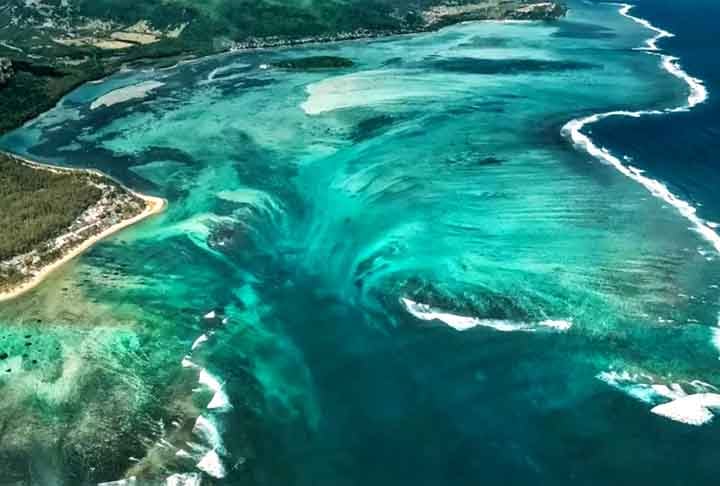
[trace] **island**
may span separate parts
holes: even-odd
[[[352,67],[354,64],[352,60],[335,56],[311,56],[285,60],[271,64],[275,67],[292,70],[304,70],[327,69],[335,69]]]
[[[135,192],[99,172],[91,170],[62,168],[40,164],[8,154],[0,153],[0,262],[0,301],[16,297],[37,285],[56,268],[83,252],[96,242],[118,231],[161,211],[165,205],[164,200]]]

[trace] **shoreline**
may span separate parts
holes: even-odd
[[[124,190],[141,199],[145,202],[145,208],[141,213],[107,228],[98,234],[85,239],[79,244],[65,253],[58,259],[42,267],[28,279],[15,287],[4,291],[0,291],[0,302],[5,302],[16,298],[37,287],[53,272],[80,255],[102,240],[118,232],[152,216],[161,213],[168,206],[165,199],[140,193],[131,189],[98,170],[92,169],[80,169],[64,167],[58,167],[30,160],[12,153],[2,152],[9,156],[38,170],[47,170],[59,172],[80,172],[97,175],[112,181],[121,186]]]
[[[31,160],[16,154],[0,150],[0,153],[10,156],[38,170],[48,170],[58,172],[83,172],[100,176],[113,181],[128,192],[143,200],[147,206],[144,211],[134,217],[112,226],[98,234],[87,239],[55,261],[43,267],[26,281],[9,290],[0,291],[0,303],[16,298],[38,286],[54,271],[78,256],[103,239],[164,210],[167,204],[166,200],[134,191],[115,179],[96,169],[84,169],[56,166]],[[302,39],[275,39],[259,40],[241,45],[235,45],[214,53],[208,53],[195,56],[189,52],[189,57],[179,60],[173,65],[161,68],[159,70],[172,69],[182,64],[195,62],[204,58],[269,49],[289,49],[316,44],[320,45],[341,42],[366,41],[381,38],[415,35],[440,30],[450,25],[473,22],[533,23],[552,20],[548,18],[528,19],[465,19],[459,18],[446,24],[441,22],[425,26],[423,28],[392,31],[367,31],[359,33],[342,33],[331,36],[313,36]],[[102,82],[110,76],[132,64],[122,64],[118,69],[97,78],[85,80],[59,97],[55,102],[55,107],[72,90],[83,84]],[[48,112],[48,110],[27,118],[17,126],[22,126]],[[551,19],[556,20],[567,13],[566,8],[559,16]]]
[[[461,15],[447,21],[438,22],[416,27],[409,27],[386,30],[373,30],[361,28],[351,32],[338,32],[331,34],[318,34],[295,38],[291,37],[271,36],[248,39],[243,41],[234,41],[224,47],[185,51],[156,56],[151,55],[128,59],[112,66],[98,75],[85,78],[74,83],[51,100],[52,104],[40,111],[23,116],[16,124],[8,128],[0,129],[0,136],[22,127],[55,108],[69,94],[82,85],[102,82],[110,77],[126,70],[141,70],[144,63],[149,62],[151,71],[161,71],[175,68],[180,65],[196,62],[203,59],[231,54],[267,50],[290,49],[315,45],[319,46],[343,42],[366,41],[435,32],[447,27],[468,22],[491,22],[514,23],[553,22],[566,16],[568,10],[564,2],[553,3],[563,10],[555,15],[534,17],[532,13],[526,12],[527,18],[504,17],[492,18],[465,18]],[[168,60],[176,60],[173,63],[159,67],[153,64],[162,64]]]

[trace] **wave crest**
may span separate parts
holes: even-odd
[[[654,196],[659,198],[677,209],[680,214],[693,224],[694,229],[720,253],[720,236],[715,230],[715,225],[697,216],[697,209],[670,191],[666,185],[659,181],[645,176],[642,170],[625,164],[606,149],[599,147],[586,135],[582,133],[583,128],[607,118],[622,116],[637,118],[650,115],[660,115],[687,111],[708,100],[709,94],[702,80],[693,77],[683,70],[677,57],[655,53],[658,39],[675,36],[652,25],[649,21],[630,15],[630,10],[635,6],[627,4],[620,4],[620,14],[657,33],[646,42],[649,54],[660,56],[663,69],[687,84],[689,88],[687,103],[683,106],[658,110],[632,111],[615,111],[597,114],[572,120],[563,126],[561,133],[570,139],[576,147],[582,149],[595,158],[612,166],[625,176],[641,184]]]

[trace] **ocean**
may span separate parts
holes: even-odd
[[[720,5],[711,1],[694,1],[684,6],[673,1],[639,1],[635,13],[673,33],[675,37],[661,41],[660,45],[670,54],[680,58],[682,64],[693,76],[703,80],[710,93],[708,100],[688,113],[681,113],[673,116],[644,118],[640,124],[633,124],[632,120],[614,120],[595,129],[596,139],[610,142],[609,136],[617,150],[632,157],[638,167],[645,169],[667,184],[675,194],[692,203],[702,217],[710,221],[720,219],[718,202],[714,188],[718,186],[717,172],[714,168],[718,157],[718,134],[720,130],[720,103],[715,95],[720,85],[720,61],[718,57],[718,47],[714,40],[716,29],[713,19],[720,11]]]
[[[720,467],[718,428],[720,333],[719,203],[714,195],[720,78],[715,37],[717,4],[643,0],[636,7],[571,0],[568,17],[556,23],[473,22],[419,35],[212,56],[164,69],[128,70],[71,92],[56,108],[0,139],[0,147],[46,163],[98,168],[138,190],[168,199],[167,211],[100,243],[25,296],[0,306],[0,351],[9,354],[1,377],[0,480],[37,485],[295,485],[656,484],[663,485],[714,484]],[[287,70],[273,66],[282,60],[328,54],[352,59],[354,66],[335,70]]]

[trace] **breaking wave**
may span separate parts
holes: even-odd
[[[685,387],[678,383],[664,384],[654,377],[643,373],[631,373],[627,371],[612,371],[599,372],[597,378],[616,389],[652,406],[650,411],[655,414],[680,423],[697,426],[703,425],[713,420],[716,412],[720,412],[720,395],[715,387],[699,380],[695,380],[684,383]],[[688,393],[686,389],[692,389],[694,393]]]
[[[697,215],[697,209],[688,202],[673,194],[664,183],[644,175],[642,170],[624,163],[606,149],[598,146],[586,135],[581,131],[587,126],[608,118],[622,116],[636,118],[644,116],[654,116],[687,111],[706,101],[710,97],[702,80],[693,77],[683,70],[677,57],[658,53],[657,43],[660,39],[673,37],[672,33],[656,27],[646,20],[634,16],[629,13],[635,6],[621,3],[619,13],[653,31],[657,34],[646,41],[644,47],[640,48],[649,54],[660,56],[661,66],[670,74],[685,82],[689,88],[687,103],[681,106],[659,110],[631,111],[615,111],[597,114],[572,120],[562,127],[562,134],[570,139],[576,147],[582,149],[595,158],[612,166],[624,175],[642,185],[654,196],[663,200],[675,208],[684,217],[692,223],[694,229],[720,253],[720,236],[715,230],[714,224],[705,220]]]
[[[418,319],[428,321],[440,321],[459,331],[463,331],[478,327],[486,327],[494,329],[501,332],[510,332],[517,331],[534,332],[542,329],[560,331],[568,331],[572,326],[572,322],[568,320],[545,320],[535,323],[519,322],[501,319],[481,319],[476,317],[456,315],[451,313],[436,309],[426,304],[420,303],[403,297],[401,301],[407,311]]]

